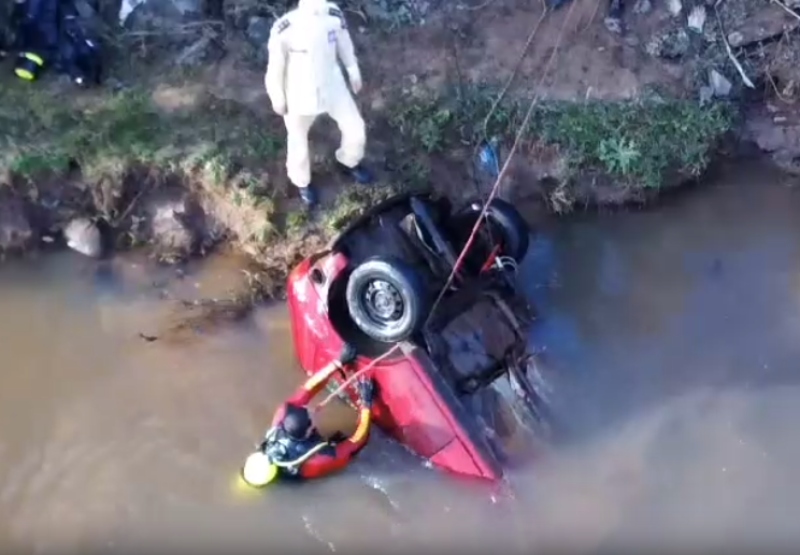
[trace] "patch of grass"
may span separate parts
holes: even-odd
[[[294,235],[298,233],[302,230],[309,224],[310,218],[309,212],[304,210],[296,210],[288,213],[286,217],[285,229],[288,236]]]
[[[167,113],[159,110],[146,90],[127,90],[115,93],[107,91],[75,94],[73,98],[50,88],[45,84],[30,85],[13,81],[0,83],[0,167],[30,179],[40,173],[65,170],[69,164],[77,164],[89,180],[120,173],[136,163],[154,164],[162,168],[200,172],[200,177],[215,185],[224,185],[242,168],[249,165],[261,167],[281,154],[283,139],[268,133],[269,125],[247,109],[232,102],[204,99],[192,110]]]
[[[565,147],[575,168],[595,167],[644,187],[659,187],[667,171],[676,170],[686,175],[698,176],[708,164],[709,154],[719,139],[732,125],[732,111],[728,105],[720,103],[701,107],[698,103],[681,101],[648,101],[650,102],[618,103],[561,104],[545,106],[535,115],[534,132],[547,141]]]
[[[402,185],[389,184],[372,187],[366,187],[362,185],[352,185],[341,191],[332,207],[323,213],[321,222],[323,230],[328,233],[335,233],[343,229],[356,218],[364,214],[369,208],[407,189]]]
[[[277,238],[276,217],[277,204],[284,193],[283,182],[272,180],[269,173],[282,156],[284,136],[270,133],[276,126],[240,104],[207,96],[195,97],[196,101],[172,110],[161,110],[147,89],[134,89],[114,92],[103,89],[84,91],[61,91],[47,81],[32,85],[0,78],[0,176],[9,173],[14,177],[27,179],[33,191],[38,180],[78,167],[98,210],[105,215],[118,214],[124,198],[122,188],[130,171],[146,165],[162,177],[177,174],[206,191],[218,209],[216,216],[244,242],[266,243]]]
[[[398,153],[397,159],[393,161],[389,168],[395,181],[402,184],[404,190],[429,188],[430,184],[430,170],[428,162],[421,156],[412,152]]]
[[[190,164],[197,164],[192,167],[185,167],[186,170],[198,169],[201,173],[203,181],[212,185],[219,187],[224,186],[228,181],[231,176],[233,169],[233,162],[229,154],[224,150],[217,148],[212,148],[203,152],[196,158],[191,158]]]
[[[537,106],[531,121],[530,136],[561,147],[566,154],[573,170],[598,169],[627,182],[644,187],[659,187],[668,171],[676,170],[687,175],[697,176],[707,165],[710,152],[718,140],[732,125],[733,110],[728,104],[718,103],[702,107],[694,102],[674,100],[649,100],[636,102],[547,103]],[[389,116],[388,123],[397,133],[400,141],[417,145],[428,154],[440,153],[457,146],[475,144],[483,138],[497,137],[510,143],[523,118],[528,103],[524,100],[504,100],[496,109],[489,121],[485,121],[496,95],[496,89],[488,86],[471,86],[437,95],[410,96],[399,100]]]
[[[403,141],[410,141],[429,154],[436,153],[460,144],[471,145],[484,136],[484,122],[491,109],[496,93],[496,88],[485,85],[472,85],[468,87],[448,90],[439,95],[408,96],[404,98],[397,99],[389,113],[388,122],[391,127],[398,132]],[[486,136],[508,135],[508,131],[521,123],[522,118],[521,106],[517,103],[507,103],[497,107],[486,125]]]
[[[128,160],[132,162],[147,160],[153,157],[160,147],[163,125],[157,113],[150,108],[145,98],[135,94],[111,96],[98,105],[82,110],[72,109],[59,98],[50,97],[41,91],[32,91],[26,95],[10,86],[0,94],[0,126],[7,130],[2,139],[3,152],[0,162],[11,171],[27,176],[48,171],[56,171],[66,168],[69,162],[78,163],[81,167],[92,168],[98,165],[113,166]]]

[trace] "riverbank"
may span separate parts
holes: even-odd
[[[113,232],[115,249],[147,247],[162,261],[175,262],[201,255],[223,242],[233,244],[257,261],[249,300],[280,295],[287,271],[303,257],[321,247],[354,216],[373,203],[401,189],[427,188],[458,197],[486,192],[489,183],[473,176],[474,146],[484,135],[498,139],[506,151],[532,97],[541,95],[530,129],[500,194],[538,210],[564,214],[577,207],[651,201],[662,191],[700,177],[732,131],[754,128],[740,125],[742,102],[753,102],[735,83],[709,92],[696,79],[719,61],[719,44],[691,35],[677,61],[636,36],[661,36],[661,46],[685,33],[687,5],[678,17],[659,7],[632,17],[624,38],[607,32],[593,2],[580,2],[548,15],[526,49],[527,38],[541,15],[539,8],[499,0],[480,10],[431,10],[424,24],[412,19],[397,25],[349,14],[367,85],[359,100],[370,129],[367,161],[380,177],[376,187],[353,187],[333,170],[332,154],[338,135],[327,120],[312,132],[314,176],[323,198],[320,210],[307,214],[283,172],[285,135],[281,119],[271,114],[262,88],[264,27],[268,30],[268,15],[242,8],[222,25],[199,22],[170,43],[166,29],[122,31],[112,53],[126,46],[129,56],[113,67],[103,88],[81,91],[53,77],[31,85],[11,80],[5,64],[0,89],[0,127],[9,131],[1,137],[0,248],[15,253],[59,240],[67,223],[81,216],[104,222]],[[562,25],[567,30],[560,50],[553,50]],[[190,60],[185,53],[191,48],[203,55]],[[551,71],[542,77],[552,53],[555,61]],[[784,100],[791,80],[782,76]],[[710,18],[704,32],[712,34],[714,22]],[[495,110],[491,106],[510,82]]]

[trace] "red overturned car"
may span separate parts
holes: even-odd
[[[497,198],[488,206],[485,219],[446,292],[432,311],[484,206],[474,202],[457,211],[446,198],[407,193],[384,201],[350,224],[325,250],[301,262],[289,276],[288,295],[294,344],[301,367],[310,376],[337,357],[346,341],[355,347],[359,355],[352,368],[337,374],[338,385],[366,367],[379,387],[373,417],[382,430],[439,469],[462,475],[492,480],[502,479],[505,469],[523,456],[527,458],[534,441],[547,427],[544,398],[530,373],[527,330],[532,320],[530,308],[515,287],[516,270],[528,251],[530,230],[514,206]],[[355,392],[346,387],[345,395],[355,401]]]

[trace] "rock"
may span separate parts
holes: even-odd
[[[694,7],[689,14],[687,24],[690,29],[698,33],[702,34],[707,15],[705,7],[701,5]]]
[[[667,3],[667,8],[669,12],[673,17],[677,17],[681,13],[682,9],[682,4],[681,0],[667,0],[666,5]]]
[[[610,0],[609,7],[607,15],[607,19],[616,19],[621,20],[623,13],[623,4],[622,0]]]
[[[362,4],[364,14],[368,20],[382,21],[390,24],[396,27],[418,23],[423,24],[432,7],[432,3],[426,0],[373,0]],[[457,8],[463,8],[463,6],[457,6]]]
[[[780,150],[771,154],[771,156],[773,161],[779,168],[788,173],[793,175],[800,176],[800,152],[792,152],[784,150]]]
[[[264,17],[254,16],[249,19],[246,31],[246,37],[251,44],[257,48],[264,49],[268,41],[272,25],[272,21]]]
[[[379,92],[375,92],[370,102],[370,109],[374,111],[378,111],[386,109],[387,103],[386,98]]]
[[[795,174],[800,176],[800,119],[795,115],[789,114],[785,116],[780,114],[772,114],[764,110],[749,113],[745,122],[745,132],[747,137],[758,145],[760,149],[770,154],[774,162],[785,171]]]
[[[714,89],[710,86],[701,86],[699,93],[699,102],[701,106],[705,106],[711,101],[714,96]]]
[[[680,58],[687,53],[691,43],[689,36],[684,29],[677,29],[660,36],[657,36],[646,45],[646,51],[651,55],[667,59],[675,59]]]
[[[69,222],[64,231],[64,236],[68,247],[86,256],[94,258],[99,258],[102,254],[103,247],[101,234],[99,228],[89,218],[76,218]]]
[[[20,199],[4,195],[0,202],[0,252],[9,251],[16,251],[23,250],[33,241],[34,231],[28,218],[25,205]]]
[[[738,46],[744,42],[744,36],[741,32],[735,31],[728,34],[727,38],[728,42],[731,46]]]
[[[718,98],[725,98],[729,96],[732,89],[732,85],[730,81],[719,72],[713,69],[709,73],[709,85],[713,91],[713,95]]]
[[[159,200],[154,200],[149,208],[150,216],[151,240],[159,257],[170,261],[183,259],[196,253],[202,242],[204,234],[204,215],[202,209],[195,203],[185,196],[179,196],[175,198],[163,198]]]
[[[218,41],[212,36],[206,35],[187,47],[179,54],[175,60],[176,65],[187,67],[195,67],[207,64],[218,60],[225,54]]]
[[[623,24],[621,19],[616,17],[606,17],[604,20],[604,24],[608,31],[615,34],[623,34],[624,29]]]
[[[728,41],[733,48],[742,47],[788,33],[800,27],[800,20],[788,13],[776,4],[767,2],[750,16],[742,19],[738,25],[732,26],[729,30]]]
[[[203,15],[204,0],[145,0],[145,6],[150,8],[151,6],[160,11],[160,13],[176,14],[182,18]]]
[[[152,230],[155,242],[164,250],[170,253],[185,255],[191,254],[194,250],[195,238],[191,231],[184,223],[180,217],[180,213],[176,211],[177,206],[164,205],[158,208],[152,222]]]
[[[187,21],[199,18],[202,14],[204,0],[125,0],[120,11],[120,20],[127,26],[136,30],[143,30],[151,28],[168,28]],[[123,20],[123,12],[127,13]]]
[[[144,0],[122,0],[118,17],[121,25],[124,25],[130,15],[138,6],[144,2]]]
[[[652,5],[651,0],[636,0],[633,9],[634,13],[641,15],[644,15],[648,13],[652,10]]]

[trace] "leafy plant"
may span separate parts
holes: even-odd
[[[603,139],[600,143],[598,149],[598,158],[603,162],[610,173],[617,173],[625,176],[629,175],[636,161],[640,156],[639,152],[632,141],[627,141],[621,138],[614,138],[610,139]]]

